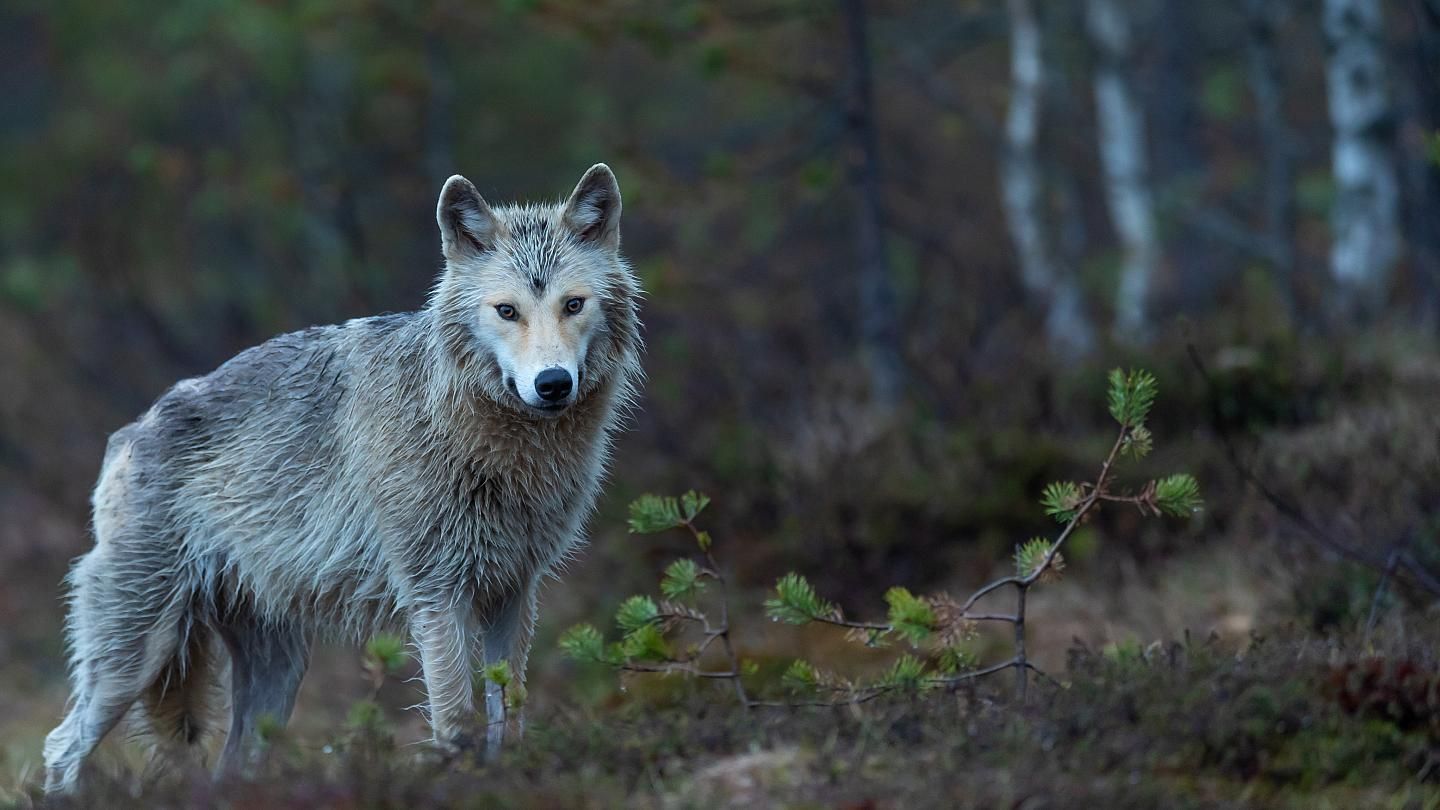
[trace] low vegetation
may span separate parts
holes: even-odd
[[[1119,427],[1093,480],[1039,487],[1041,507],[1058,522],[1057,532],[1016,545],[1013,570],[963,598],[890,587],[876,619],[852,619],[799,572],[781,577],[760,606],[739,592],[702,522],[711,501],[702,494],[637,498],[630,510],[632,532],[684,534],[694,552],[666,564],[658,594],[630,596],[616,610],[616,638],[591,625],[576,625],[560,639],[575,681],[588,669],[620,673],[622,691],[597,702],[561,692],[531,710],[526,740],[487,762],[478,750],[448,756],[406,741],[390,690],[414,668],[398,638],[376,638],[367,646],[360,669],[367,690],[338,729],[321,734],[267,728],[266,756],[253,776],[214,783],[202,773],[174,774],[142,783],[129,771],[97,772],[79,806],[328,808],[435,807],[1137,807],[1440,807],[1440,631],[1424,615],[1371,578],[1361,603],[1368,608],[1338,624],[1280,626],[1245,638],[1191,637],[1072,647],[1064,666],[1040,674],[1026,652],[1026,595],[1065,574],[1065,554],[1080,525],[1093,536],[1102,508],[1179,521],[1201,507],[1198,485],[1188,474],[1144,476],[1127,489],[1126,474],[1157,444],[1146,424],[1157,390],[1153,377],[1139,372],[1110,376],[1110,412]],[[808,647],[801,658],[751,654],[756,625],[818,636],[841,634],[853,644]],[[31,807],[40,802],[33,772],[0,792],[0,806]],[[507,688],[507,704],[525,699],[503,665],[479,674]]]
[[[740,661],[731,642],[732,612],[710,534],[696,527],[695,520],[711,499],[692,490],[679,498],[648,495],[630,505],[630,530],[642,534],[684,529],[694,541],[702,560],[680,558],[669,565],[660,584],[661,599],[636,594],[622,602],[614,618],[622,639],[607,645],[600,631],[588,623],[574,627],[561,638],[562,649],[577,661],[607,665],[625,673],[665,673],[729,682],[743,707],[861,703],[892,692],[911,693],[954,686],[983,676],[1014,670],[1016,698],[1023,703],[1031,671],[1040,672],[1026,656],[1026,596],[1031,587],[1058,579],[1065,565],[1061,547],[1103,503],[1133,507],[1143,515],[1187,517],[1201,509],[1199,486],[1193,476],[1182,472],[1149,481],[1134,492],[1116,492],[1115,478],[1120,461],[1149,456],[1155,439],[1145,423],[1158,395],[1158,382],[1149,372],[1113,370],[1109,376],[1108,411],[1120,428],[1094,479],[1088,483],[1054,482],[1045,487],[1041,500],[1045,512],[1063,526],[1054,538],[1036,537],[1015,547],[1015,573],[987,584],[962,600],[944,593],[921,597],[900,586],[890,587],[884,598],[889,610],[880,622],[847,619],[836,605],[820,596],[807,579],[793,571],[780,578],[764,608],[771,620],[796,625],[826,625],[845,630],[849,638],[870,647],[898,644],[907,649],[878,680],[862,681],[837,675],[824,665],[797,658],[785,670],[780,682],[794,698],[788,701],[755,700],[745,682],[758,674],[758,667]],[[1013,628],[1012,657],[997,663],[982,663],[968,645],[979,622],[997,622]],[[980,610],[983,601],[1007,588],[1015,592],[1015,609],[1007,614]],[[703,660],[717,645],[723,653],[720,667],[706,667]],[[716,585],[709,613],[699,603],[708,582]]]

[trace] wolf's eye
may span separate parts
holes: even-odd
[[[500,317],[507,321],[514,321],[518,317],[518,313],[514,306],[507,304],[501,304],[496,306],[496,310]]]
[[[575,297],[566,301],[565,306],[566,312],[571,315],[579,313],[583,308],[585,301],[583,298]]]

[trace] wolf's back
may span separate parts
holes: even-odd
[[[370,434],[394,428],[396,413],[386,411],[391,404],[415,399],[406,388],[416,374],[390,372],[393,362],[409,355],[412,367],[423,349],[423,339],[410,314],[363,319],[279,336],[236,356],[210,374],[176,383],[141,418],[112,436],[95,496],[97,541],[102,542],[128,528],[164,538],[177,552],[177,564],[191,572],[200,568],[227,587],[262,596],[276,613],[315,610],[328,600],[377,598],[384,587],[374,505],[366,496],[383,443]]]

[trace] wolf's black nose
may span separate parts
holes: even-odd
[[[548,402],[556,402],[562,400],[568,396],[572,389],[572,377],[564,368],[551,368],[543,371],[537,375],[534,384],[536,391],[542,399]]]

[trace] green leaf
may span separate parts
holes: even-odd
[[[1197,481],[1190,474],[1176,474],[1158,480],[1155,485],[1155,504],[1162,512],[1178,517],[1189,517],[1202,508],[1203,504]]]
[[[674,561],[666,568],[660,587],[662,594],[669,600],[683,600],[692,598],[703,588],[704,583],[701,577],[701,569],[694,561],[687,558]]]
[[[900,689],[904,691],[917,692],[926,688],[926,670],[924,662],[908,654],[900,657],[881,681],[881,685]]]
[[[625,659],[647,661],[666,661],[672,658],[670,646],[658,625],[653,623],[640,626],[628,633],[621,641],[620,650]]]
[[[804,659],[796,659],[790,664],[781,677],[781,684],[789,692],[799,694],[806,694],[814,692],[819,685],[820,681],[819,675],[814,666]]]
[[[1052,517],[1061,524],[1069,523],[1077,517],[1080,504],[1083,500],[1081,489],[1078,484],[1071,482],[1053,482],[1044,488],[1041,501],[1047,515]]]
[[[1127,373],[1117,369],[1110,371],[1108,400],[1110,413],[1122,426],[1134,428],[1142,425],[1145,421],[1158,393],[1158,384],[1153,375],[1143,370],[1133,370]]]
[[[767,615],[773,620],[791,624],[804,624],[820,618],[831,618],[838,614],[834,605],[820,598],[805,578],[791,571],[777,581],[774,597],[765,601],[764,605]]]
[[[886,593],[884,597],[889,607],[888,620],[894,631],[914,645],[922,642],[938,629],[938,621],[932,608],[928,602],[911,594],[907,589],[900,587],[892,587]]]
[[[639,628],[656,622],[659,617],[659,609],[653,599],[644,595],[636,595],[628,598],[618,607],[616,614],[616,621],[617,625],[623,633],[629,633]]]

